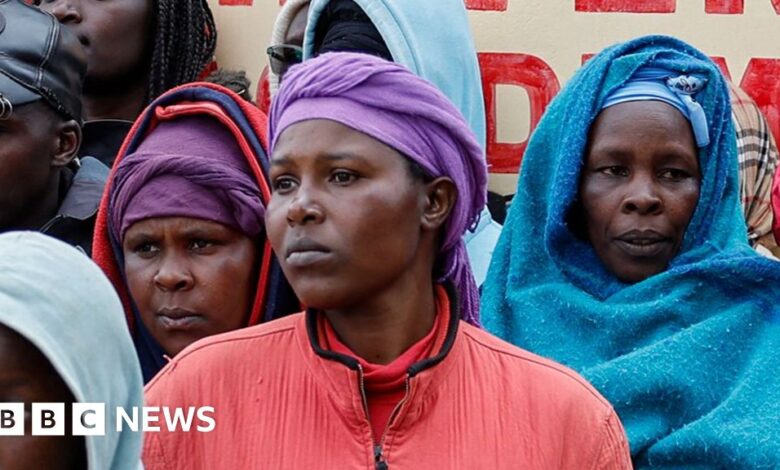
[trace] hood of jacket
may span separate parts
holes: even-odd
[[[381,35],[393,57],[394,61],[405,66],[414,73],[436,85],[461,111],[484,149],[486,144],[486,121],[480,69],[465,6],[462,0],[442,0],[428,1],[423,8],[419,0],[355,0],[371,20]],[[304,43],[304,60],[313,56],[314,36],[318,20],[330,0],[313,0],[310,7]]]
[[[105,436],[86,436],[88,469],[93,470],[115,470],[139,468],[142,442],[141,432],[116,432],[116,408],[130,410],[143,404],[143,384],[140,368],[126,324],[122,319],[122,306],[111,284],[97,266],[81,252],[63,242],[35,232],[10,232],[0,236],[0,323],[13,330],[33,344],[49,361],[71,391],[77,402],[105,404],[106,414]]]

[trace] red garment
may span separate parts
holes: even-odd
[[[444,343],[436,355],[412,366],[408,396],[389,425],[383,444],[375,446],[359,390],[357,360],[321,348],[317,333],[317,313],[312,311],[201,340],[175,357],[146,388],[147,405],[173,407],[214,406],[215,429],[211,432],[145,432],[144,462],[148,470],[191,469],[376,469],[496,469],[619,470],[632,468],[627,443],[621,424],[610,404],[587,382],[570,369],[517,348],[460,320],[456,302],[451,301],[450,318]]]
[[[332,326],[323,315],[319,316],[318,326],[323,347],[325,349],[356,358],[362,367],[368,410],[369,420],[372,426],[374,442],[379,445],[393,411],[406,394],[406,379],[408,369],[415,363],[431,357],[440,349],[446,335],[446,329],[449,318],[449,300],[443,287],[436,286],[436,316],[431,331],[392,362],[386,365],[375,364],[362,359],[340,340]]]

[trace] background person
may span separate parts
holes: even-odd
[[[774,220],[771,201],[771,193],[775,170],[778,165],[778,153],[776,144],[765,118],[755,101],[740,88],[728,81],[732,109],[732,113],[737,139],[737,153],[739,165],[740,187],[740,196],[742,207],[747,225],[748,239],[752,246],[760,253],[777,257],[780,253],[771,228]]]
[[[303,58],[303,43],[309,8],[310,0],[288,0],[281,8],[273,25],[271,41],[268,51],[270,68],[269,75],[269,86],[271,95],[274,96],[278,90],[281,78],[291,66],[301,62]]]
[[[96,232],[95,261],[106,271],[125,302],[126,314],[146,380],[150,380],[168,360],[197,339],[250,325],[299,309],[297,299],[288,291],[266,239],[263,217],[270,193],[264,175],[267,162],[263,149],[265,117],[256,107],[225,88],[204,83],[173,90],[159,99],[142,115],[119,156],[106,189]]]
[[[84,88],[84,141],[81,154],[96,156],[110,168],[132,123],[149,103],[169,89],[197,80],[212,61],[218,33],[207,0],[114,0],[107,2],[88,0],[35,0],[40,8],[55,15],[77,37],[87,52],[87,73]]]
[[[771,468],[780,464],[780,429],[772,423],[780,416],[780,381],[772,371],[780,348],[776,304],[780,265],[750,249],[740,204],[736,146],[727,86],[718,68],[703,53],[672,37],[648,36],[614,46],[588,61],[551,104],[529,144],[515,198],[486,283],[482,299],[484,326],[509,341],[579,370],[615,407],[626,428],[636,468],[705,467]]]
[[[81,122],[82,116],[81,93],[86,64],[83,50],[76,37],[61,28],[53,18],[18,0],[0,3],[0,14],[4,19],[0,34],[0,122],[0,232],[20,229],[41,231],[76,246],[89,253],[97,208],[108,171],[98,160],[88,157],[75,160],[82,139]]]
[[[117,406],[129,412],[143,405],[141,372],[125,325],[121,318],[122,307],[111,285],[99,269],[82,253],[55,239],[32,232],[13,232],[0,235],[0,325],[0,402],[25,402],[25,436],[5,436],[0,439],[0,466],[5,470],[23,470],[35,468],[58,469],[121,470],[142,468],[140,460],[142,432],[116,432]],[[31,429],[31,403],[63,403],[68,411],[74,403],[104,404],[106,412],[105,435],[81,437],[71,435],[71,414],[66,410],[65,436],[33,436]]]

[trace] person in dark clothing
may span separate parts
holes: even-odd
[[[35,0],[34,4],[55,15],[60,22],[74,32],[86,49],[88,66],[84,90],[85,136],[81,154],[93,155],[107,165],[111,166],[132,123],[149,103],[169,89],[198,79],[211,61],[216,44],[216,29],[211,11],[206,0],[126,0],[107,2],[72,0]]]
[[[25,4],[20,0],[0,3],[0,54],[4,59],[0,64],[0,193],[0,232],[18,229],[39,230],[90,252],[95,215],[108,169],[94,158],[75,159],[82,139],[82,85],[86,70],[86,57],[77,37],[62,28],[54,18]]]

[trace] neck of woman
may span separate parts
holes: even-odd
[[[403,276],[381,291],[367,297],[366,301],[348,308],[329,310],[324,312],[341,341],[361,358],[368,362],[376,364],[389,364],[425,336],[433,327],[436,314],[434,283],[428,270],[427,281],[420,282],[419,276]]]
[[[110,90],[92,90],[85,88],[83,100],[84,106],[84,116],[86,121],[111,119],[116,120],[134,121],[141,113],[146,105],[148,85],[148,80],[140,80],[132,83],[128,83],[120,89],[115,88]]]

